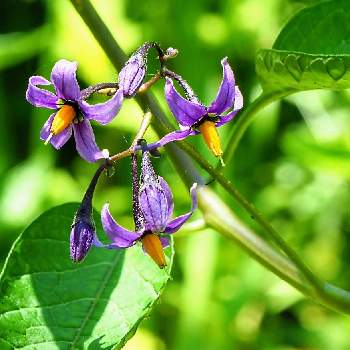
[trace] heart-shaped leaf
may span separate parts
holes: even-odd
[[[138,245],[126,250],[109,250],[93,247],[84,261],[79,264],[73,264],[69,257],[69,242],[70,226],[78,204],[66,204],[52,209],[43,214],[28,227],[15,242],[7,259],[0,281],[0,349],[4,350],[17,348],[40,349],[120,349],[134,333],[140,321],[148,314],[159,297],[168,279],[172,263],[173,248],[166,248],[167,259],[169,263],[167,269],[162,270],[146,255]],[[99,223],[96,230],[100,236],[102,231]]]
[[[265,92],[281,92],[286,94],[297,91],[316,89],[344,89],[350,87],[350,2],[346,0],[333,0],[320,3],[316,5],[302,10],[293,17],[283,28],[271,50],[259,50],[256,61],[256,68]]]

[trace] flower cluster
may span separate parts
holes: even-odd
[[[99,167],[88,188],[73,221],[70,240],[71,259],[75,262],[81,261],[86,255],[92,245],[112,249],[125,249],[141,241],[143,249],[161,268],[167,264],[163,250],[169,243],[167,235],[174,233],[188,220],[197,206],[196,195],[196,183],[191,187],[192,207],[188,213],[172,219],[174,203],[171,191],[166,181],[155,173],[151,161],[151,154],[156,153],[157,149],[171,142],[184,139],[188,136],[202,134],[205,142],[214,155],[221,159],[223,153],[217,128],[229,122],[243,106],[242,94],[235,82],[234,74],[226,58],[222,59],[223,77],[216,97],[209,107],[201,102],[187,82],[180,75],[166,68],[166,60],[177,56],[177,50],[172,48],[163,51],[157,43],[146,42],[131,56],[119,73],[117,82],[97,84],[81,90],[76,77],[77,63],[62,59],[55,64],[51,73],[50,81],[41,76],[32,76],[29,80],[26,98],[32,105],[53,110],[40,133],[40,137],[46,144],[50,143],[54,148],[59,149],[74,135],[77,152],[85,160],[92,163],[104,157],[104,163]],[[115,118],[122,106],[124,99],[132,98],[140,91],[145,91],[161,78],[165,78],[165,98],[171,111],[179,125],[179,129],[169,133],[156,142],[148,145],[144,142],[137,146],[136,140],[126,154],[131,155],[133,168],[133,209],[135,230],[131,231],[119,225],[111,215],[108,204],[104,205],[101,212],[102,225],[112,243],[107,244],[101,243],[97,236],[92,215],[92,200],[98,178],[104,169],[108,170],[119,155],[109,157],[109,150],[101,150],[96,143],[90,121],[93,120],[102,125],[108,124]],[[151,48],[156,49],[161,68],[149,81],[144,83],[147,69],[147,55]],[[110,97],[105,103],[91,104],[87,100],[95,92],[106,93]],[[139,179],[137,155],[137,151],[142,151],[141,174]],[[185,98],[174,88],[175,81],[184,92]],[[48,89],[52,85],[54,92]]]

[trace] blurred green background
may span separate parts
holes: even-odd
[[[240,143],[234,162],[236,166],[226,165],[226,174],[235,184],[270,220],[319,276],[349,290],[350,234],[350,160],[350,92],[317,91],[294,95],[263,110]],[[350,319],[306,300],[301,294],[266,270],[239,249],[211,230],[193,231],[190,227],[177,235],[173,278],[150,317],[142,323],[135,336],[124,348],[130,350],[249,349],[278,350],[350,349]],[[82,88],[97,82],[116,80],[116,72],[68,1],[6,0],[0,2],[0,228],[0,249],[2,265],[13,240],[38,214],[55,205],[70,201],[79,201],[96,167],[81,160],[77,154],[72,140],[59,152],[39,141],[39,131],[51,111],[34,108],[25,101],[25,92],[29,76],[37,74],[49,77],[52,66],[60,58],[79,61],[78,76]],[[254,60],[257,49],[270,47],[284,23],[299,9],[316,1],[268,0],[201,0],[183,1],[94,0],[93,4],[111,29],[123,49],[129,54],[146,40],[158,41],[164,48],[171,46],[179,49],[180,53],[169,65],[186,78],[204,102],[210,102],[214,97],[221,78],[220,58],[228,56],[247,104],[260,90],[254,69]],[[110,201],[112,212],[122,224],[132,227],[130,195],[130,165],[127,159],[117,165],[115,177],[101,180],[96,195],[95,206],[98,211],[105,201]],[[142,114],[135,102],[127,100],[116,120],[104,128],[94,124],[98,144],[114,153],[123,150],[130,144]],[[188,193],[165,155],[154,162],[159,171],[170,183],[174,192],[176,214],[182,214],[190,205]],[[215,160],[199,138],[191,138],[201,153],[214,164]],[[222,192],[223,198],[251,225],[250,219]],[[154,89],[161,103],[169,113],[162,97],[163,82],[159,82]],[[233,124],[229,124],[220,129],[224,145]],[[155,54],[150,54],[151,74],[156,66]],[[156,136],[148,131],[147,137],[151,142]]]

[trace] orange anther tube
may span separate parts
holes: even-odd
[[[151,233],[149,233],[142,237],[142,243],[144,251],[154,260],[161,269],[165,267],[167,265],[166,263],[165,256],[161,242],[161,241],[158,235]]]
[[[207,120],[200,124],[199,129],[207,145],[216,157],[221,157],[223,153],[220,140],[215,124],[215,122]]]
[[[76,115],[76,112],[73,106],[67,105],[63,105],[56,114],[53,121],[51,126],[51,130],[50,130],[53,135],[56,135],[60,133],[70,125],[74,119]]]

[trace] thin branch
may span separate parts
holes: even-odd
[[[146,82],[142,84],[138,90],[138,93],[144,93],[152,86],[158,81],[162,78],[162,76],[160,72],[157,72],[153,77]]]
[[[149,126],[151,121],[152,115],[150,111],[147,111],[144,115],[141,124],[137,133],[129,149],[123,151],[110,157],[108,160],[110,164],[120,160],[133,154],[134,153],[134,149],[138,141],[138,140],[142,139]]]
[[[116,68],[120,70],[126,60],[126,56],[115,41],[111,33],[96,12],[88,0],[71,0],[71,1],[89,28]],[[247,211],[251,213],[263,227],[270,231],[270,226],[260,214],[252,207],[220,172],[218,172],[207,162],[187,143],[183,141],[176,144],[194,159],[197,163],[217,180]],[[350,313],[350,293],[327,284],[328,290],[323,283],[320,288],[320,283],[313,274],[309,275],[309,271],[307,267],[303,273],[310,277],[309,282],[315,280],[312,291],[316,290],[315,299],[331,307],[331,304],[344,305],[344,312]],[[189,157],[174,144],[169,144],[166,147],[170,157],[183,180],[189,185],[195,181],[200,184],[204,181],[197,171]],[[156,120],[152,125],[157,133],[161,136],[172,130],[171,124],[167,119],[150,93],[145,94],[136,96],[137,101],[143,109],[150,108],[154,115]],[[221,226],[227,223],[223,217],[221,225],[216,224],[219,231],[225,229]],[[273,263],[269,268],[276,273],[280,268]],[[271,232],[273,237],[277,232],[272,228]],[[280,242],[281,237],[275,237],[282,245],[286,242]],[[299,261],[298,256],[294,263]],[[222,203],[218,196],[215,197]],[[305,290],[310,288],[304,286]],[[275,254],[276,251],[270,248]],[[295,254],[292,250],[292,256]]]
[[[81,98],[85,100],[86,99],[92,95],[94,93],[102,91],[100,90],[110,89],[108,90],[114,89],[114,90],[118,89],[119,86],[118,83],[112,82],[108,83],[101,83],[94,85],[90,86],[87,88],[82,90],[81,93]]]

